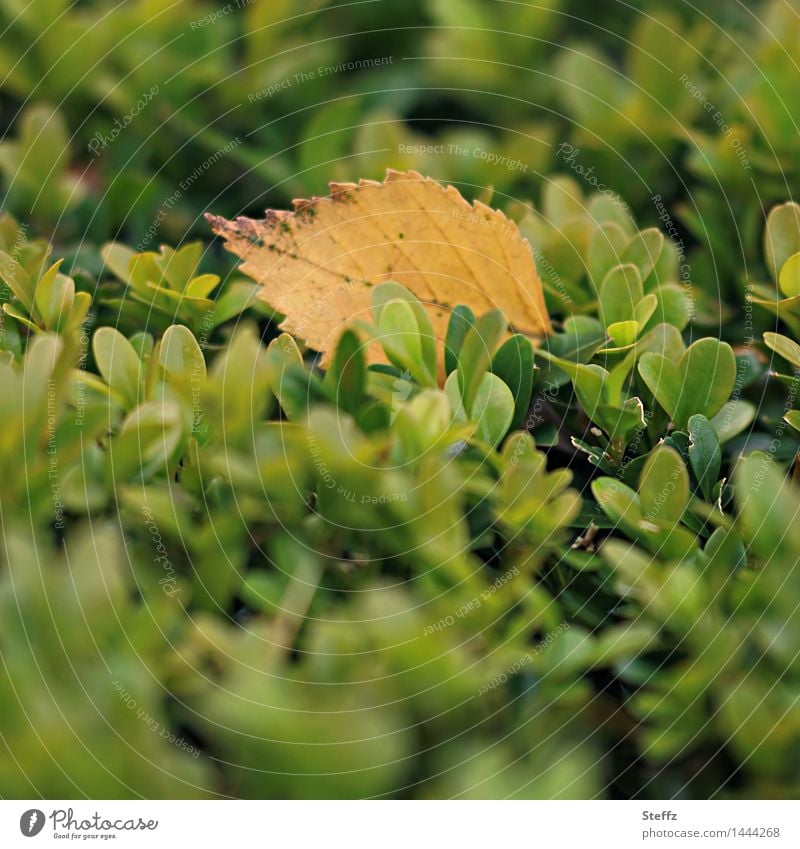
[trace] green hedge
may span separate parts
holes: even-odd
[[[791,58],[798,25],[790,3],[760,3],[761,29],[744,10],[648,4],[644,15],[608,3],[591,21],[575,19],[579,4],[385,3],[346,7],[253,3],[233,15],[207,4],[0,3],[6,134],[0,145],[5,211],[1,218],[0,504],[4,541],[0,579],[0,796],[35,797],[796,797],[800,789],[798,694],[800,494],[792,480],[800,441],[796,370],[800,368],[800,208],[789,201],[798,161],[792,104],[799,74]],[[506,316],[453,312],[442,388],[423,310],[397,283],[378,288],[371,325],[346,332],[328,368],[275,327],[274,316],[211,240],[200,214],[209,209],[231,215],[323,191],[328,180],[380,175],[385,166],[413,167],[505,208],[531,241],[556,331],[540,348],[506,330]],[[385,346],[390,366],[368,367],[364,347],[374,337]]]

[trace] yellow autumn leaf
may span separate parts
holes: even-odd
[[[261,297],[277,312],[285,316],[279,327],[326,356],[332,352],[343,328],[355,318],[369,319],[372,287],[393,279],[414,293],[427,307],[439,345],[443,343],[451,310],[462,303],[479,315],[498,307],[515,330],[536,339],[550,332],[551,328],[531,248],[510,218],[478,201],[470,205],[457,190],[414,172],[388,171],[385,182],[331,183],[329,197],[293,201],[294,211],[268,210],[263,221],[240,217],[233,221],[207,214],[213,231],[225,239],[227,248],[243,260],[241,270],[262,284]]]

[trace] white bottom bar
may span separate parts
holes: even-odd
[[[260,801],[60,801],[29,801],[0,801],[0,847],[81,844],[154,847],[219,846],[229,849],[252,847],[323,847],[329,849],[422,849],[453,846],[459,849],[511,849],[515,847],[584,847],[618,849],[635,846],[682,847],[727,846],[800,847],[800,804],[796,802],[761,801],[711,801],[650,802],[606,801],[522,802]]]

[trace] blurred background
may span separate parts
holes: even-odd
[[[537,204],[545,182],[560,172],[583,178],[587,189],[608,187],[625,195],[642,226],[656,222],[666,209],[679,236],[706,250],[693,258],[714,290],[730,291],[756,259],[763,209],[789,197],[800,163],[796,150],[797,124],[792,108],[800,77],[793,53],[800,37],[797,3],[777,0],[758,3],[586,2],[579,0],[435,0],[398,4],[383,0],[350,3],[238,0],[227,2],[0,0],[0,73],[2,80],[0,164],[6,193],[3,207],[42,232],[54,232],[63,251],[96,271],[92,245],[118,238],[142,248],[208,234],[202,211],[256,214],[300,196],[325,193],[330,179],[382,178],[385,168],[415,168],[477,197],[492,187],[496,205]]]

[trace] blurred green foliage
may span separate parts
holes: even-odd
[[[357,4],[250,3],[230,11],[211,3],[2,1],[0,173],[4,188],[0,233],[0,495],[4,541],[0,571],[0,796],[69,797],[796,797],[800,791],[798,690],[800,495],[794,482],[800,438],[800,209],[789,199],[796,174],[797,4],[773,0],[758,4],[760,27],[739,4],[597,4],[590,18],[580,2]],[[324,192],[327,181],[381,176],[385,166],[416,169],[507,209],[531,242],[556,332],[538,348],[508,328],[514,316],[454,309],[441,364],[424,308],[396,282],[376,287],[372,316],[344,332],[327,368],[276,326],[253,286],[210,244],[202,211],[234,215]],[[378,344],[388,364],[370,364],[369,347]]]

